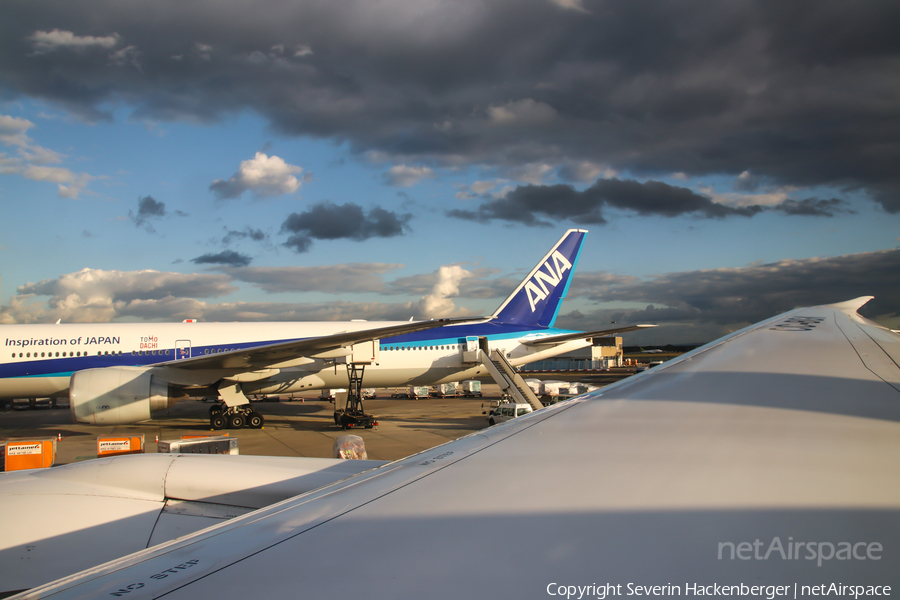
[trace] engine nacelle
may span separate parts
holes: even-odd
[[[69,388],[70,412],[74,421],[83,423],[103,425],[129,424],[151,418],[151,412],[167,408],[170,404],[167,382],[158,380],[148,370],[140,369],[111,367],[84,370],[74,373],[71,378]]]

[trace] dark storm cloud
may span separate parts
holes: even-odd
[[[653,215],[671,217],[694,214],[708,218],[723,218],[729,216],[751,216],[765,209],[757,206],[734,208],[713,202],[710,198],[685,188],[673,186],[657,181],[638,182],[633,180],[602,179],[583,191],[577,191],[572,186],[561,184],[546,186],[531,185],[518,187],[502,198],[494,199],[483,204],[476,210],[446,210],[447,216],[469,220],[484,221],[496,219],[517,222],[532,226],[548,226],[552,223],[539,217],[554,220],[569,219],[582,224],[605,224],[606,220],[601,213],[604,207],[632,210],[643,216]]]
[[[264,231],[247,226],[242,230],[231,230],[226,227],[225,229],[226,233],[222,239],[222,243],[227,246],[237,241],[249,239],[249,240],[264,243],[268,242],[268,236]]]
[[[774,186],[822,186],[867,192],[889,212],[900,212],[900,74],[898,70],[900,5],[893,0],[823,1],[816,4],[697,0],[646,3],[585,1],[583,11],[564,8],[547,0],[445,0],[410,8],[406,1],[325,3],[141,0],[125,4],[111,0],[6,1],[0,27],[0,95],[11,100],[23,95],[58,102],[86,119],[110,119],[115,106],[127,105],[136,119],[214,121],[247,111],[259,112],[279,133],[335,138],[360,152],[372,150],[409,165],[478,164],[501,168],[540,162],[560,168],[586,160],[643,177],[681,171],[689,176],[753,174],[737,184],[746,191],[764,180]]]
[[[787,200],[774,207],[773,210],[778,210],[790,215],[813,216],[820,216],[831,217],[838,213],[850,213],[855,212],[848,208],[847,202],[836,198],[825,200],[813,198],[809,198],[801,201],[791,200]]]
[[[666,274],[646,281],[610,279],[606,274],[581,273],[576,276],[570,291],[571,296],[589,298],[597,302],[630,302],[647,303],[647,308],[639,310],[616,311],[617,321],[691,324],[695,326],[711,323],[733,328],[765,319],[796,307],[838,302],[869,295],[876,297],[860,312],[870,317],[896,318],[900,312],[900,249],[833,257],[783,261],[739,268],[717,269]]]
[[[292,233],[285,245],[297,252],[305,252],[310,248],[313,239],[327,240],[340,239],[351,239],[355,241],[362,241],[374,237],[393,237],[401,235],[409,229],[408,222],[412,216],[408,214],[400,215],[376,206],[366,213],[361,206],[351,203],[337,205],[326,201],[315,205],[305,212],[290,214],[281,226],[281,233]]]
[[[215,254],[208,253],[190,260],[197,264],[215,264],[232,266],[237,267],[243,267],[249,265],[252,259],[250,257],[231,250],[226,250]]]
[[[140,219],[152,217],[160,217],[165,215],[165,204],[155,200],[150,196],[148,196],[143,198],[139,199],[138,208],[137,219]]]
[[[138,200],[138,209],[136,213],[129,211],[129,216],[134,222],[136,227],[143,227],[151,232],[156,232],[149,221],[152,219],[157,219],[174,214],[178,216],[188,216],[184,212],[179,210],[172,213],[168,213],[163,202],[155,200],[153,197],[149,195]]]
[[[154,200],[150,195],[139,199],[138,204],[138,209],[136,214],[129,210],[129,215],[132,219],[137,227],[145,227],[150,231],[154,231],[148,220],[165,216],[165,203]]]

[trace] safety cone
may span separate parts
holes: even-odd
[[[62,440],[61,433],[58,433],[57,437],[57,441],[61,441]]]
[[[155,437],[155,442],[157,443],[159,442],[158,435],[158,433]]]

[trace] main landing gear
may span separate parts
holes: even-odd
[[[250,405],[241,405],[233,407],[228,407],[223,401],[210,408],[210,428],[214,430],[228,429],[239,429],[247,427],[254,429],[258,429],[262,428],[264,424],[264,417],[251,408]]]

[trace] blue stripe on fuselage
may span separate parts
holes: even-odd
[[[574,330],[561,330],[550,328],[536,328],[532,326],[509,324],[501,324],[491,322],[475,324],[452,326],[447,328],[435,329],[382,339],[381,346],[414,347],[424,345],[440,345],[465,344],[467,337],[486,337],[490,340],[518,339],[531,334],[539,333],[553,335],[568,333],[574,333]],[[453,335],[446,335],[452,332]]]

